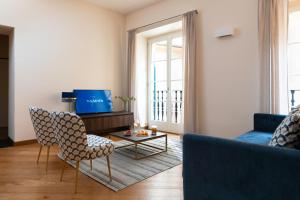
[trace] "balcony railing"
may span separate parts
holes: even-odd
[[[172,90],[171,93],[171,105],[169,106],[167,105],[168,99],[168,91],[166,90],[155,90],[157,91],[153,91],[153,98],[152,113],[153,111],[152,117],[154,121],[160,121],[164,122],[167,121],[168,114],[169,112],[169,107],[171,110],[171,119],[172,123],[181,123],[182,119],[183,105],[183,91],[181,90]]]
[[[300,104],[300,90],[290,90],[289,93],[289,108],[292,110],[297,106]]]

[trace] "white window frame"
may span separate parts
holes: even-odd
[[[171,80],[171,49],[172,45],[171,43],[172,39],[177,37],[181,37],[183,36],[182,31],[175,31],[177,32],[173,32],[161,35],[151,38],[148,39],[148,56],[147,67],[148,79],[147,83],[148,95],[148,107],[147,105],[148,111],[147,109],[148,117],[148,124],[149,126],[153,125],[157,125],[158,126],[158,130],[175,133],[183,133],[183,117],[182,115],[181,123],[177,124],[172,123],[171,119],[172,115],[172,113],[171,112],[167,112],[167,116],[168,122],[164,122],[154,121],[151,120],[151,116],[152,112],[151,107],[151,94],[152,90],[150,85],[152,79],[151,75],[152,53],[152,47],[153,43],[166,40],[168,45],[167,50],[167,86],[168,94],[167,98],[171,100],[171,92],[170,94],[171,83],[170,78]],[[168,108],[166,108],[170,111],[172,107],[170,106],[173,106],[169,103],[167,104]],[[183,83],[184,85],[184,77],[182,77]]]

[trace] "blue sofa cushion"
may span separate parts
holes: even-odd
[[[254,116],[254,129],[255,131],[268,132],[274,133],[274,132],[276,129],[284,119],[287,116],[285,115],[278,115],[259,113],[255,113]]]
[[[248,132],[239,136],[236,138],[234,138],[238,141],[244,142],[251,143],[255,144],[268,145],[268,144],[272,138],[272,133],[268,132],[255,131],[251,131],[249,132]]]

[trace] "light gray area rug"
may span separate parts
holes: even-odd
[[[91,172],[89,161],[82,161],[80,164],[80,171],[91,178],[117,192],[123,189],[157,174],[181,164],[182,162],[182,141],[168,138],[168,151],[146,158],[139,160],[135,160],[131,158],[134,154],[134,147],[132,146],[115,150],[115,151],[110,157],[112,176],[113,181],[109,181],[107,164],[105,157],[93,160],[93,169]],[[158,150],[154,149],[146,146],[140,145],[138,151],[140,155],[148,155]],[[147,143],[164,149],[165,142],[165,138],[161,139],[157,139],[152,141],[145,142]],[[113,142],[115,146],[120,146],[125,145],[130,143],[124,141]],[[74,163],[69,163],[74,167],[75,167]]]

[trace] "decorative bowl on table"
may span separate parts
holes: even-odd
[[[132,135],[132,131],[130,130],[126,130],[128,131],[124,131],[123,134],[125,136],[130,137]]]
[[[149,133],[145,130],[139,130],[136,132],[136,136],[139,137],[145,137],[149,136]]]

